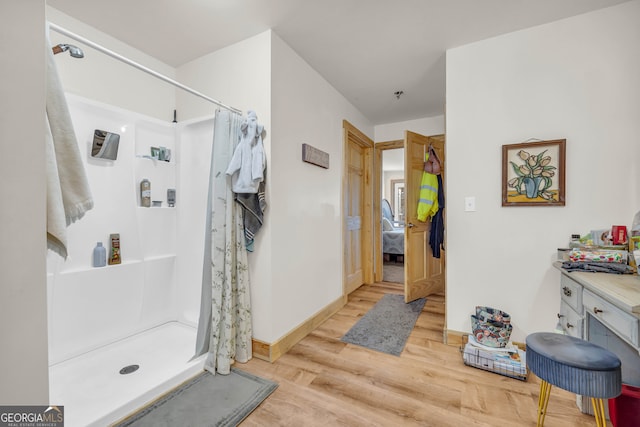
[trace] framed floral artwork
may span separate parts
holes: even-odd
[[[565,206],[565,163],[566,139],[559,140],[553,140],[504,145],[502,147],[502,206]]]

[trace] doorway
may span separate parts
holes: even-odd
[[[376,227],[374,234],[375,257],[375,281],[381,281],[385,279],[384,267],[393,268],[399,264],[397,254],[392,254],[395,250],[389,244],[388,238],[393,232],[384,230],[385,226],[390,229],[385,218],[385,206],[391,205],[394,226],[401,226],[404,230],[404,246],[401,250],[404,273],[404,293],[406,302],[436,293],[445,295],[445,269],[444,250],[439,257],[434,257],[429,242],[431,223],[417,221],[416,215],[419,190],[425,155],[428,150],[436,152],[442,164],[443,171],[440,178],[444,178],[444,144],[445,140],[444,135],[428,137],[407,131],[403,140],[388,141],[375,144],[375,171],[374,188],[376,192],[374,199],[374,223]],[[386,152],[392,153],[397,151],[404,152],[404,163],[401,168],[396,165],[392,167],[387,167]],[[394,210],[396,197],[405,198],[403,206]],[[389,202],[392,195],[395,202]]]
[[[376,195],[374,197],[374,222],[377,226],[374,239],[375,253],[375,282],[387,281],[404,284],[404,218],[406,206],[404,198],[404,140],[399,140],[375,143],[375,152],[374,157],[375,173],[374,186]]]
[[[381,242],[382,254],[382,281],[404,285],[405,233],[406,205],[404,173],[404,147],[382,149],[381,158],[381,186],[380,191],[382,195],[381,204],[382,238]]]

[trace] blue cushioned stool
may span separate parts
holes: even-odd
[[[606,427],[606,423],[603,399],[613,398],[621,394],[621,361],[615,354],[599,346],[584,340],[569,336],[552,333],[534,333],[526,337],[526,357],[528,368],[542,380],[539,399],[537,426],[543,426],[552,385],[577,394],[590,397],[594,410],[597,426]]]

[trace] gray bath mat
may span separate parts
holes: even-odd
[[[407,304],[402,295],[395,295],[387,294],[371,309],[342,337],[341,341],[361,346],[397,356],[401,354],[408,338],[426,302],[425,297]]]
[[[258,406],[267,397],[277,388],[277,384],[273,382],[233,368],[228,375],[213,375],[206,371],[151,404],[114,427],[175,427],[236,426]]]

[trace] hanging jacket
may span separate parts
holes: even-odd
[[[438,182],[437,175],[424,171],[421,180],[418,205],[417,210],[417,219],[423,223],[434,216],[438,210]],[[428,162],[429,158],[429,152],[427,152],[425,156],[425,162]]]
[[[445,205],[444,195],[444,191],[438,191],[438,212],[433,216],[430,233],[429,242],[434,258],[441,258],[441,250],[444,250],[443,244],[444,242],[444,220],[443,213]],[[440,174],[437,175],[438,184],[438,188],[442,190],[442,178]]]

